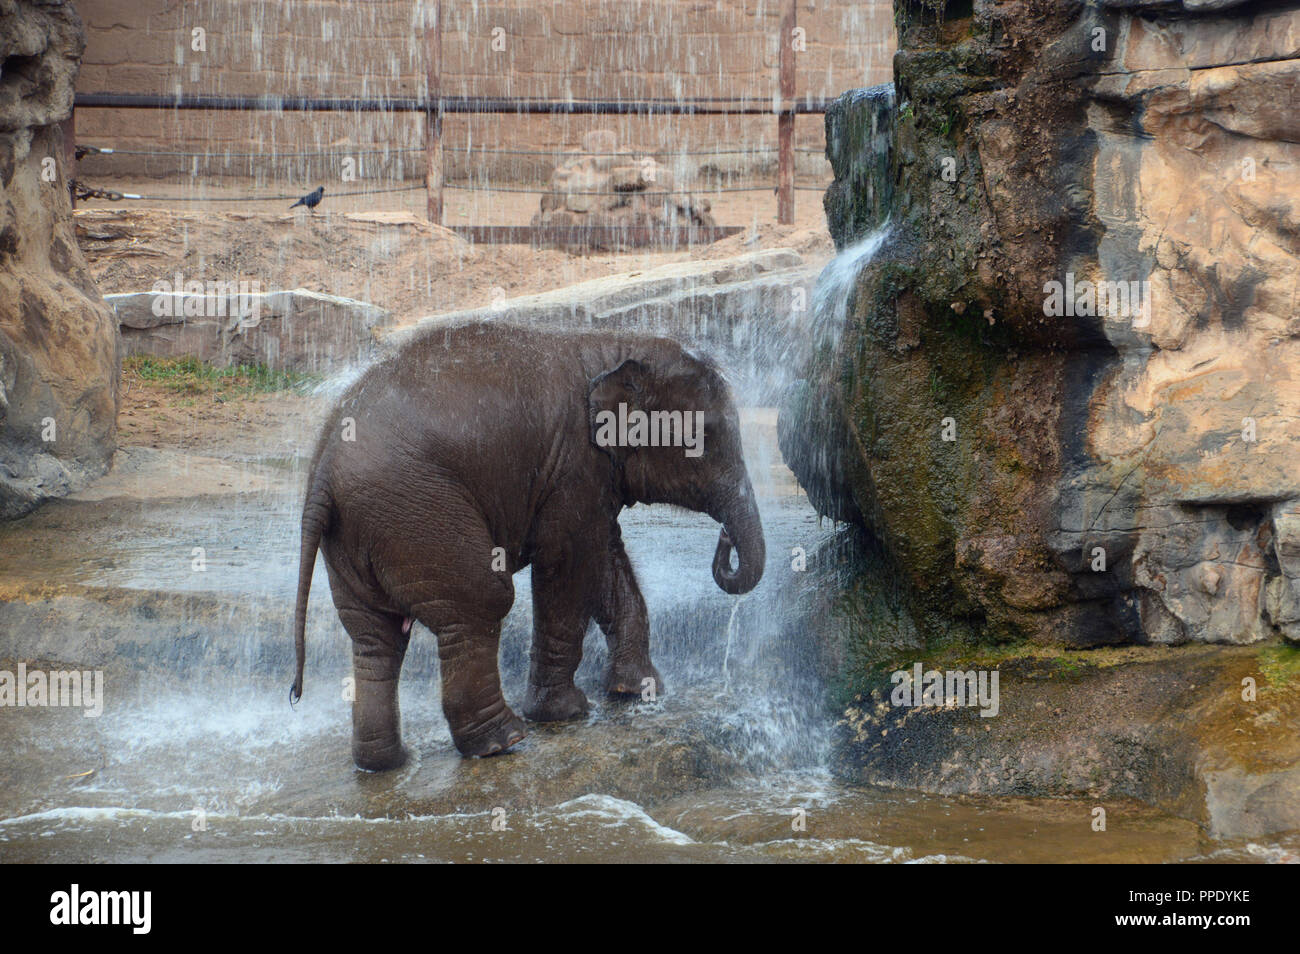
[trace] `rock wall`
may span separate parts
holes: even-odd
[[[79,57],[85,43],[82,25],[70,3],[20,0],[0,6],[0,519],[22,515],[47,498],[62,496],[106,470],[114,449],[120,358],[116,323],[99,296],[75,241],[64,161],[64,139],[59,123],[70,114]]]
[[[923,634],[1089,646],[1110,643],[1249,642],[1300,635],[1300,182],[1300,4],[1282,3],[1068,3],[1031,0],[937,7],[899,0],[895,93],[849,94],[826,116],[828,148],[838,182],[826,198],[832,235],[846,249],[889,215],[888,237],[854,284],[845,323],[815,357],[782,413],[782,450],[821,510],[865,527],[898,565]]]

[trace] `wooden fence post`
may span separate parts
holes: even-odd
[[[426,178],[427,197],[427,217],[431,223],[441,225],[443,221],[443,167],[442,144],[441,65],[442,2],[433,3],[434,24],[425,29],[427,96],[430,102],[425,114]]]
[[[794,179],[795,65],[793,41],[796,24],[797,0],[785,0],[785,8],[781,18],[779,55],[780,111],[778,115],[778,223],[783,224],[794,224]]]

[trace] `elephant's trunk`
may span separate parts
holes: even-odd
[[[757,585],[763,574],[765,563],[765,542],[760,518],[751,485],[747,479],[743,483],[740,498],[725,514],[713,563],[713,575],[716,583],[726,594],[737,595],[747,593]],[[738,566],[734,571],[730,565],[733,546],[738,552]]]

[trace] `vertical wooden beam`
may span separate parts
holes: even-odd
[[[442,13],[442,4],[440,0],[433,4],[434,23],[425,28],[427,96],[431,102],[425,116],[427,215],[430,222],[441,225],[443,221],[443,176],[441,91]]]
[[[797,0],[785,0],[785,7],[781,18],[779,55],[780,109],[778,117],[778,223],[783,224],[794,224],[794,111],[796,89],[793,35],[796,25]]]

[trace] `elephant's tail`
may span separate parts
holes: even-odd
[[[314,485],[308,495],[304,508],[301,527],[301,540],[299,574],[294,626],[294,633],[296,657],[296,674],[290,693],[290,702],[295,705],[302,695],[305,660],[305,633],[308,601],[316,558],[322,536],[328,526],[330,510],[330,497],[323,487]]]

